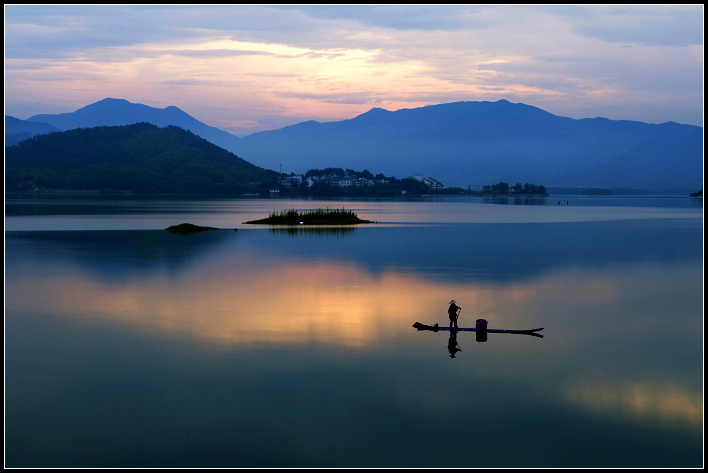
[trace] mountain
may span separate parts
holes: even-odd
[[[84,128],[42,135],[5,148],[5,189],[43,188],[48,189],[122,191],[127,190],[142,193],[220,193],[267,192],[277,181],[278,173],[257,167],[189,131],[173,126],[160,128],[147,122],[129,125],[106,127]]]
[[[599,118],[577,120],[554,115],[536,107],[501,100],[496,102],[457,102],[392,112],[377,108],[349,120],[323,123],[309,121],[276,130],[260,132],[241,138],[237,148],[239,155],[260,166],[275,169],[282,163],[285,170],[300,172],[311,168],[340,167],[404,176],[416,173],[434,177],[447,186],[480,186],[498,182],[532,182],[552,186],[580,185],[592,187],[630,186],[638,180],[649,186],[659,185],[665,178],[657,169],[672,166],[672,145],[681,147],[686,165],[676,169],[676,179],[685,181],[689,189],[702,185],[702,144],[686,137],[703,132],[701,127],[673,123],[655,124]],[[662,148],[665,153],[656,153],[652,159],[660,163],[649,168],[641,155],[642,146],[652,150],[650,140],[667,138]]]
[[[568,185],[581,185],[586,181],[603,182],[604,187],[620,188],[624,187],[656,191],[672,191],[684,193],[688,189],[698,186],[695,177],[703,175],[703,161],[696,159],[696,150],[701,150],[703,145],[703,131],[699,130],[684,136],[672,136],[650,139],[625,152],[619,154],[607,162],[587,168],[583,171],[564,176],[563,181]]]
[[[231,152],[235,152],[239,138],[236,136],[214,127],[209,126],[197,120],[175,106],[169,106],[163,109],[155,108],[121,99],[107,98],[79,109],[74,112],[58,114],[41,114],[30,117],[27,121],[48,123],[63,131],[78,128],[90,128],[98,126],[112,126],[127,125],[141,122],[150,123],[159,127],[173,125],[189,131]]]
[[[549,187],[614,187],[654,189],[694,190],[702,187],[703,161],[702,128],[670,122],[659,124],[601,118],[573,119],[554,115],[537,107],[501,100],[494,102],[458,102],[394,111],[375,108],[352,119],[325,123],[309,121],[279,129],[256,133],[240,138],[200,122],[175,106],[159,109],[118,99],[105,99],[72,112],[56,115],[35,115],[28,121],[48,123],[62,130],[147,122],[161,127],[172,125],[186,129],[262,168],[283,169],[286,173],[337,167],[404,177],[416,174],[434,177],[446,186],[481,187],[499,182],[540,184]]]
[[[47,123],[37,123],[18,119],[14,117],[5,115],[5,146],[10,146],[24,140],[39,134],[44,134],[59,131],[59,129]]]

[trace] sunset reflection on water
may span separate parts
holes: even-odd
[[[56,272],[36,272],[32,288],[13,289],[13,280],[8,281],[8,291],[14,292],[7,302],[7,308],[49,313],[76,318],[106,320],[170,336],[189,337],[208,344],[237,345],[259,343],[282,344],[304,344],[315,341],[358,347],[370,346],[380,340],[397,336],[414,322],[447,324],[447,303],[453,296],[461,307],[460,325],[473,327],[476,318],[487,318],[490,328],[522,329],[547,326],[557,337],[558,345],[577,338],[579,334],[596,332],[598,322],[610,319],[614,328],[646,330],[661,323],[661,316],[651,298],[661,300],[664,294],[690,294],[696,284],[688,278],[679,277],[670,283],[652,277],[657,270],[604,273],[568,270],[540,277],[510,282],[450,282],[414,273],[391,270],[373,272],[355,263],[330,263],[323,260],[308,262],[286,261],[282,264],[267,264],[260,267],[253,261],[239,259],[240,266],[227,258],[205,270],[113,281],[99,279],[77,268]],[[626,310],[619,318],[615,311]],[[633,316],[642,318],[639,325]]]
[[[390,272],[375,275],[355,265],[321,263],[317,264],[285,264],[279,268],[255,269],[207,278],[154,279],[147,281],[128,281],[117,284],[96,281],[79,272],[51,276],[36,281],[36,287],[52,289],[29,294],[16,294],[12,303],[22,304],[24,310],[38,311],[51,306],[52,312],[72,317],[108,319],[143,329],[197,338],[206,343],[233,344],[266,343],[305,343],[317,341],[360,347],[372,344],[381,337],[390,337],[419,318],[435,319],[438,314],[446,317],[445,297],[464,292],[473,297],[476,289],[458,285],[427,282],[413,276]]]

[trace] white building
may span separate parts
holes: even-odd
[[[297,175],[293,176],[288,176],[284,178],[281,179],[281,184],[286,187],[290,187],[296,185],[298,186],[303,182],[304,176],[300,175]]]
[[[427,177],[423,178],[421,174],[416,174],[408,178],[410,179],[414,179],[418,181],[423,183],[432,189],[439,189],[444,188],[444,185],[435,179],[431,177]]]
[[[431,177],[427,177],[423,179],[422,178],[422,182],[429,186],[432,189],[439,189],[444,188],[444,185],[435,179]]]
[[[335,187],[370,187],[374,185],[374,181],[366,178],[358,178],[354,176],[347,175],[343,176],[315,176],[309,177],[306,181],[309,188],[316,183],[325,183]]]

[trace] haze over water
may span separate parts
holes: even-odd
[[[6,200],[5,268],[6,388],[6,466],[101,467],[377,467],[694,467],[702,465],[703,201],[671,198],[551,198],[534,200],[450,198],[411,201],[195,200],[116,198],[39,198]],[[378,223],[350,228],[276,228],[242,224],[278,209],[345,208]],[[453,297],[462,308],[459,326],[474,327],[476,319],[486,319],[491,329],[543,329],[544,338],[490,333],[487,342],[477,343],[473,332],[458,333],[459,353],[450,359],[447,332],[416,332],[412,323],[447,325],[447,304]],[[167,233],[163,228],[185,222],[222,228],[186,236]]]

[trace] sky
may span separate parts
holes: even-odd
[[[24,120],[38,113],[68,113],[108,97],[161,108],[174,105],[204,123],[241,136],[311,120],[322,122],[349,119],[376,107],[393,110],[460,101],[494,101],[502,99],[535,106],[557,115],[579,119],[599,117],[655,123],[674,122],[703,126],[703,5],[583,5],[561,6],[450,5],[212,6],[58,5],[5,5],[5,114]]]

